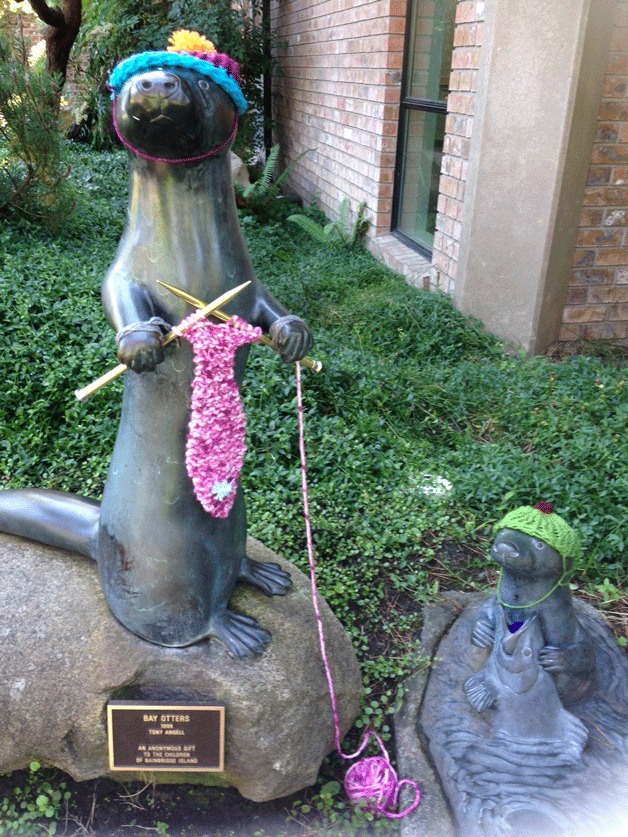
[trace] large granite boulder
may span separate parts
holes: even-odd
[[[181,650],[152,645],[129,632],[111,615],[100,588],[95,564],[83,557],[0,533],[0,773],[23,768],[33,759],[59,767],[79,781],[108,775],[106,708],[109,699],[172,700],[181,703],[213,699],[226,705],[225,772],[218,774],[113,774],[116,778],[235,786],[247,799],[265,801],[287,795],[314,783],[322,760],[333,748],[333,721],[308,580],[303,574],[250,538],[248,556],[280,563],[292,575],[293,589],[284,597],[269,598],[249,588],[237,589],[231,602],[234,609],[254,617],[273,634],[268,650],[258,658],[242,660],[232,658],[222,644],[210,640]],[[358,712],[360,677],[356,658],[348,637],[325,603],[321,606],[343,732],[349,728]]]

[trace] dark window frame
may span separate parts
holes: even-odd
[[[407,88],[409,76],[411,71],[410,64],[411,48],[412,20],[416,5],[420,0],[410,0],[407,5],[404,41],[404,54],[401,81],[401,93],[400,100],[393,186],[393,194],[391,218],[391,234],[412,249],[431,259],[433,250],[416,241],[398,228],[402,190],[401,178],[403,171],[404,152],[406,143],[405,115],[407,111],[416,111],[441,114],[447,116],[447,105],[446,101],[417,98],[403,95]]]

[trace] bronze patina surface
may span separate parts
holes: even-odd
[[[174,326],[190,312],[188,304],[157,283],[160,279],[200,299],[211,300],[246,281],[251,283],[224,309],[271,334],[275,348],[287,363],[303,358],[313,342],[306,324],[279,304],[256,277],[239,226],[228,157],[235,116],[234,102],[220,86],[188,69],[140,72],[127,80],[116,99],[115,112],[119,132],[134,151],[129,151],[129,197],[127,221],[116,255],[103,283],[102,300],[110,324],[119,337],[118,359],[132,371],[125,376],[122,411],[117,438],[101,503],[57,492],[26,490],[0,492],[0,530],[88,555],[97,561],[102,585],[109,607],[122,624],[138,636],[162,646],[182,647],[211,636],[223,641],[235,656],[260,654],[271,635],[254,620],[227,607],[237,581],[246,581],[269,595],[285,594],[291,578],[274,563],[260,563],[246,557],[246,510],[241,488],[227,519],[211,517],[196,499],[185,466],[185,445],[193,370],[192,351],[188,343],[164,346],[164,338],[149,320],[158,318]],[[235,380],[240,385],[244,375],[248,346],[236,353]]]

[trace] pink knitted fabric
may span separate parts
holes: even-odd
[[[252,326],[235,316],[226,323],[215,323],[194,313],[183,321],[183,335],[192,345],[194,353],[194,379],[192,385],[191,410],[186,447],[186,468],[193,485],[195,495],[205,510],[216,517],[227,518],[233,504],[246,447],[245,438],[246,419],[240,401],[238,387],[234,378],[235,351],[241,346],[259,339],[262,330]]]

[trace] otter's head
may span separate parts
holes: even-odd
[[[523,575],[530,578],[559,578],[563,572],[571,567],[571,560],[567,566],[563,566],[563,559],[559,553],[545,542],[538,538],[513,529],[505,528],[498,532],[490,551],[491,557],[504,568],[514,573]]]
[[[177,162],[185,158],[201,157],[222,146],[221,151],[234,138],[237,121],[237,112],[229,95],[209,78],[192,70],[174,68],[149,70],[132,76],[125,82],[114,104],[114,118],[118,134],[126,146],[144,155]]]
[[[116,131],[123,144],[140,157],[173,164],[194,162],[219,154],[228,148],[236,134],[239,116],[247,110],[247,104],[241,89],[238,63],[226,55],[218,52],[211,41],[198,33],[181,30],[172,34],[167,50],[138,53],[120,62],[111,73],[109,85],[114,103],[113,114]]]
[[[508,513],[498,523],[495,528],[497,534],[491,550],[491,557],[506,570],[533,578],[567,578],[571,573],[573,563],[580,557],[581,551],[580,541],[576,533],[559,515],[554,512],[552,503],[540,502],[534,507],[523,506]]]

